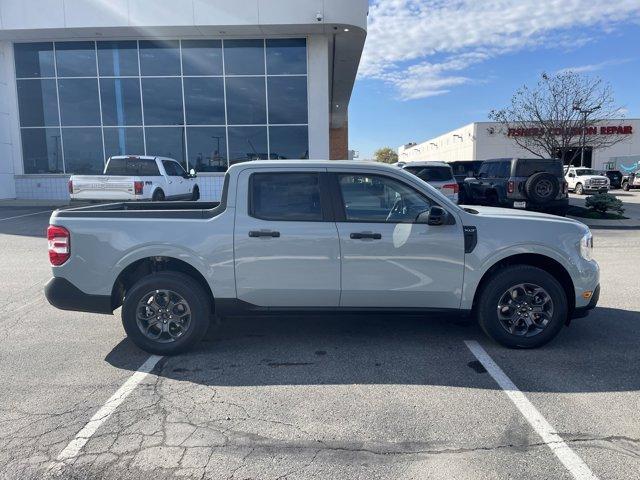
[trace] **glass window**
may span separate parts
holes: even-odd
[[[29,174],[56,173],[63,173],[63,166],[61,146],[60,131],[57,127],[56,128],[21,129],[21,133],[24,167],[24,173]]]
[[[100,78],[100,87],[102,106],[102,116],[104,125],[142,125],[142,115],[140,99],[140,86],[138,78]]]
[[[14,45],[16,77],[19,78],[55,77],[55,73],[53,47],[53,43],[18,43]]]
[[[256,173],[251,176],[251,186],[250,207],[251,215],[264,220],[277,221],[323,221],[320,197],[319,175],[315,173]]]
[[[144,78],[142,82],[143,97],[144,119],[146,125],[182,125],[184,121],[181,78],[158,78],[150,79]]]
[[[427,182],[432,181],[444,181],[453,180],[453,175],[450,167],[438,166],[418,166],[414,167],[405,167],[406,170],[415,175],[419,178]]]
[[[56,51],[57,77],[93,77],[97,76],[96,67],[96,51],[94,42],[56,42],[55,47]]]
[[[225,125],[224,91],[223,78],[184,78],[184,96],[187,125]]]
[[[291,127],[269,127],[270,143],[270,159],[309,159],[308,134],[308,126],[293,126]]]
[[[104,161],[102,137],[100,128],[63,128],[62,133],[66,173],[75,174],[102,174],[104,169]]]
[[[108,42],[97,42],[99,71],[101,76],[139,76],[137,41],[110,41]]]
[[[559,177],[563,176],[563,166],[561,160],[531,159],[527,159],[525,160],[520,160],[516,161],[516,176],[521,177],[527,177],[539,172],[548,172]]]
[[[222,42],[219,40],[182,40],[182,55],[183,75],[223,75],[222,54]]]
[[[267,131],[266,127],[229,127],[228,132],[230,164],[253,160],[268,159],[267,135]]]
[[[265,75],[264,40],[225,40],[224,44],[225,68],[226,75]]]
[[[54,126],[59,124],[58,106],[56,92],[56,81],[51,79],[40,80],[36,79],[32,80],[17,80],[17,87],[20,122],[21,126]]]
[[[510,177],[511,166],[511,162],[509,161],[504,161],[500,163],[498,171],[498,176],[501,178],[506,178]]]
[[[183,176],[187,173],[182,166],[175,162],[166,160],[162,162],[166,173],[169,176]]]
[[[98,93],[98,83],[97,79],[60,79],[58,84],[61,118],[62,126],[96,126],[100,125],[100,109]]]
[[[105,174],[109,175],[132,176],[160,176],[160,172],[155,160],[142,159],[138,158],[117,158],[115,159],[110,159],[105,169]]]
[[[264,78],[257,77],[253,78],[249,78],[240,77],[226,79],[227,89],[227,109],[228,121],[230,125],[243,125],[266,124],[266,106],[265,85]]]
[[[181,72],[179,48],[179,41],[139,41],[140,53],[140,62],[141,74],[144,76],[179,76]]]
[[[307,77],[268,77],[268,84],[269,108],[269,124],[304,124],[308,122],[307,95]]]
[[[412,223],[417,219],[418,215],[428,210],[432,206],[428,199],[409,186],[392,178],[382,176],[361,174],[348,174],[339,176],[339,182],[345,207],[346,221],[365,222]]]
[[[483,177],[485,178],[488,176],[489,172],[490,163],[486,163],[486,162],[482,164],[479,170],[479,177]]]
[[[145,130],[147,155],[152,156],[158,156],[171,158],[176,160],[184,165],[185,157],[185,148],[183,127],[147,127]]]
[[[113,156],[128,155],[144,155],[145,152],[144,147],[143,130],[140,126],[139,128],[104,128],[105,157],[109,158]]]
[[[267,71],[268,75],[307,74],[307,62],[306,39],[268,39],[266,42]]]
[[[226,128],[222,127],[187,127],[188,164],[189,168],[193,168],[198,172],[223,172],[227,170]]]

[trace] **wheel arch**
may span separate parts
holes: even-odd
[[[212,313],[215,309],[215,302],[212,290],[204,275],[194,266],[180,259],[170,256],[151,256],[142,258],[132,262],[120,272],[116,279],[112,288],[111,297],[111,303],[114,310],[122,305],[126,292],[138,281],[148,275],[157,272],[178,272],[188,275],[201,285],[208,296]]]
[[[552,275],[561,285],[567,297],[567,302],[569,307],[568,318],[571,318],[571,313],[575,308],[575,288],[571,276],[565,267],[558,261],[546,255],[538,253],[520,253],[505,257],[497,261],[489,268],[484,273],[479,282],[474,294],[472,305],[472,310],[475,311],[479,296],[487,282],[496,271],[510,266],[519,265],[527,265],[539,268]]]

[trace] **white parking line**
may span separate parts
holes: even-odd
[[[85,426],[79,431],[75,437],[64,449],[59,455],[56,460],[49,468],[50,473],[58,473],[64,466],[77,457],[82,449],[91,437],[98,429],[113,413],[117,408],[146,376],[150,373],[163,356],[151,355],[144,363],[107,401],[93,416]]]
[[[514,404],[543,441],[547,445],[576,480],[597,480],[597,478],[580,457],[568,446],[551,425],[494,361],[478,342],[466,340],[465,343],[469,349],[481,363]]]
[[[51,210],[46,210],[48,211],[44,211],[26,214],[10,217],[4,218],[0,218],[0,222],[3,221],[11,220],[25,217],[29,216],[38,215],[46,213],[50,213],[53,211]]]

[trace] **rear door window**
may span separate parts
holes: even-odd
[[[250,176],[250,215],[259,219],[271,221],[323,221],[320,190],[320,177],[318,173],[255,173]]]
[[[438,166],[416,166],[414,167],[405,167],[406,170],[415,175],[419,178],[427,182],[433,181],[435,182],[453,180],[453,175],[450,167]]]
[[[553,161],[555,160],[533,159],[527,159],[517,161],[516,176],[521,177],[528,177],[539,172],[547,172],[559,177],[563,177],[563,169],[561,160]]]

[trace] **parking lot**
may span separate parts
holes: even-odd
[[[475,324],[456,317],[384,315],[311,315],[233,319],[211,330],[195,352],[171,358],[153,358],[133,346],[125,337],[117,310],[115,317],[60,311],[47,304],[42,288],[51,275],[44,235],[51,208],[1,206],[0,211],[0,275],[3,291],[0,300],[0,478],[101,478],[368,479],[596,478],[607,479],[636,479],[640,468],[640,348],[640,262],[640,230],[594,230],[596,257],[602,267],[602,292],[599,306],[588,318],[576,320],[545,348],[531,351],[507,350],[487,340]]]

